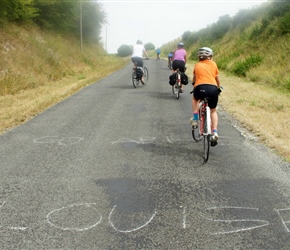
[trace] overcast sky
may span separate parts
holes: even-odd
[[[110,53],[117,53],[118,48],[123,44],[130,45],[134,45],[138,39],[142,40],[144,44],[151,42],[156,48],[181,36],[186,31],[197,31],[209,25],[218,21],[219,17],[227,14],[233,16],[242,9],[251,9],[252,7],[260,5],[268,0],[241,0],[237,1],[233,0],[174,0],[100,0],[103,9],[107,16],[107,25],[103,27],[101,35],[104,47]]]

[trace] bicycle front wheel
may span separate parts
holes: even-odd
[[[144,80],[143,85],[146,85],[148,81],[149,77],[149,73],[147,68],[145,67],[143,68],[144,72],[144,76],[143,74],[144,78]]]

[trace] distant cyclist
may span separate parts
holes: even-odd
[[[149,58],[145,48],[142,41],[141,40],[137,40],[136,45],[134,45],[132,54],[131,59],[131,60],[134,64],[134,66],[136,65],[138,67],[142,67],[143,70],[143,55],[145,55],[147,59]],[[144,83],[143,71],[142,73],[142,77],[141,82]]]
[[[193,116],[190,120],[192,127],[197,126],[199,117],[198,116],[199,104],[199,100],[205,97],[209,97],[208,105],[211,111],[212,131],[212,141],[211,145],[214,146],[217,144],[218,136],[217,130],[218,124],[218,117],[216,109],[217,105],[220,86],[219,71],[216,63],[212,60],[213,56],[213,51],[207,47],[203,47],[198,50],[198,54],[197,54],[199,62],[195,66],[193,70],[193,78],[192,83],[194,87],[192,102],[192,106]]]
[[[170,52],[169,53],[167,57],[168,57],[168,68],[171,69],[172,67],[172,62],[173,52],[172,51]]]
[[[181,88],[181,92],[183,92],[183,84],[187,84],[187,76],[185,74],[185,65],[187,61],[187,53],[185,49],[184,48],[184,44],[181,42],[177,44],[177,49],[174,51],[172,61],[172,72],[173,74],[169,77],[171,84],[175,79],[174,72],[178,69],[183,73],[183,77],[185,77],[186,79],[186,81],[182,81]]]
[[[157,48],[156,51],[156,60],[160,60],[160,55],[161,51],[160,48]]]

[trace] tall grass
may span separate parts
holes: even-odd
[[[109,59],[104,51],[98,46],[90,44],[83,45],[84,50],[80,52],[80,45],[78,40],[73,38],[65,38],[59,35],[54,34],[44,33],[34,27],[29,27],[29,29],[25,29],[15,26],[8,26],[10,27],[0,31],[0,41],[1,45],[0,50],[2,57],[0,65],[0,95],[16,94],[20,91],[31,89],[46,85],[59,80],[69,77],[76,78],[82,78],[89,73],[97,69],[100,64],[106,64]]]
[[[121,68],[129,59],[106,54],[100,45],[84,44],[81,52],[80,45],[77,39],[69,37],[63,37],[59,35],[51,33],[45,33],[34,27],[22,27],[10,25],[0,30],[0,133],[6,129],[17,125],[42,111],[48,107],[76,92],[83,87],[104,77],[114,71]]]

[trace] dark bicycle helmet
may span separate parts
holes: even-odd
[[[213,56],[213,52],[212,49],[211,49],[208,47],[203,47],[199,49],[197,54],[200,59],[205,59],[209,57],[212,57]]]
[[[143,44],[143,42],[142,41],[138,39],[137,42],[137,44]]]
[[[177,46],[180,48],[183,48],[184,46],[185,45],[181,42],[179,42]]]

